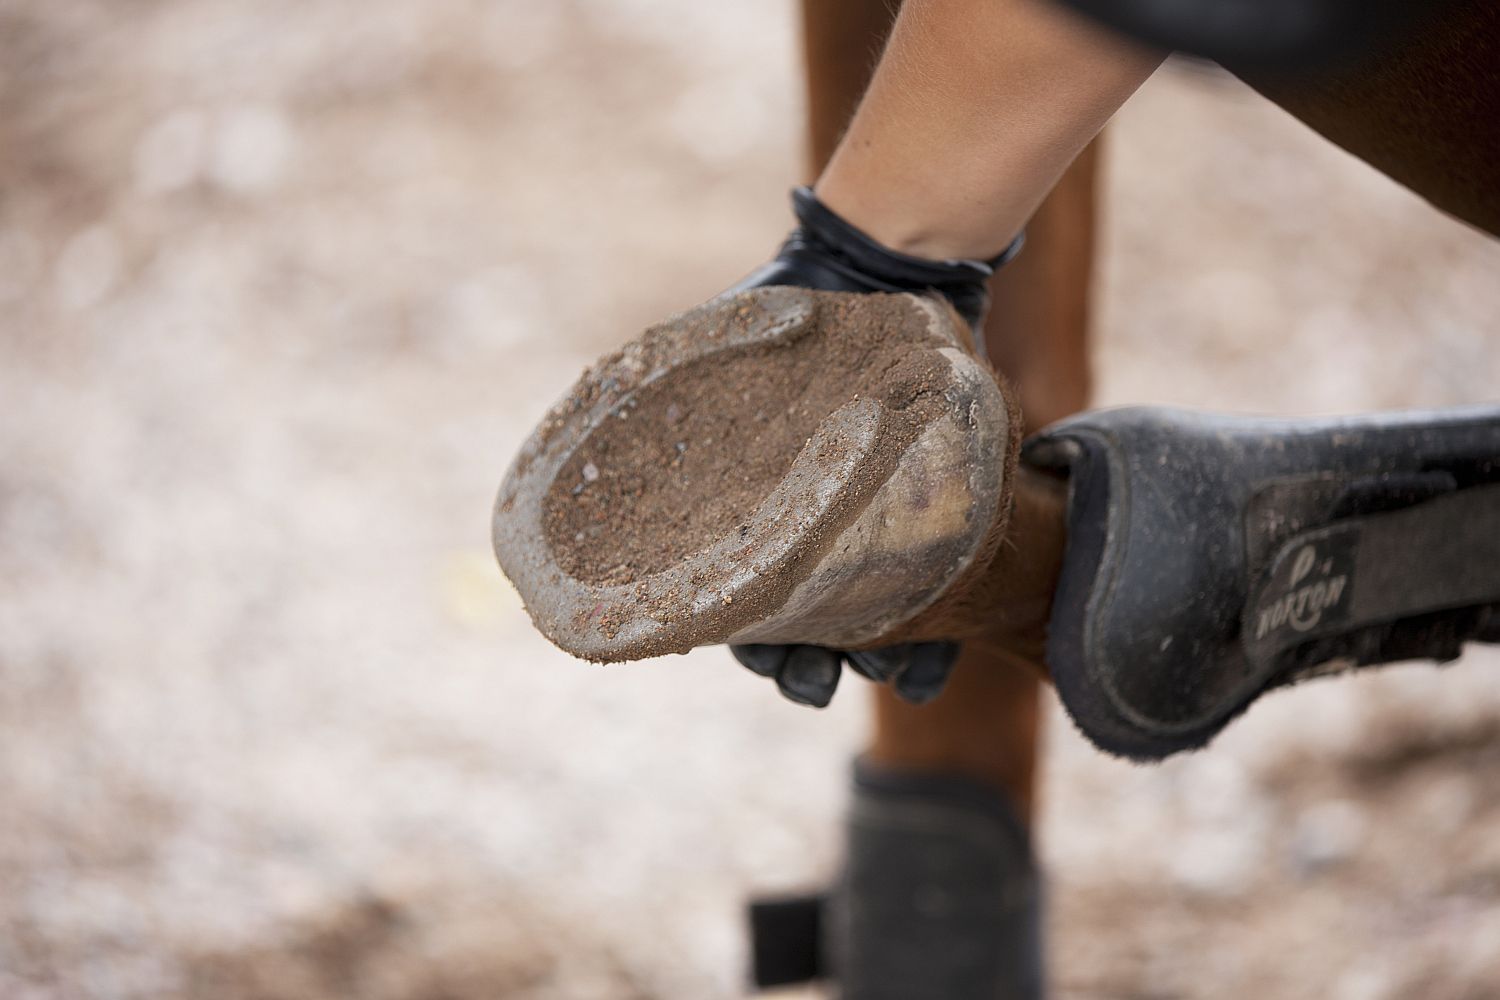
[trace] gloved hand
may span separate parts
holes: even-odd
[[[728,295],[764,286],[795,286],[827,291],[938,294],[949,302],[975,333],[976,350],[983,351],[981,324],[988,305],[988,279],[1020,250],[1023,240],[1020,236],[994,260],[929,260],[902,254],[884,247],[823,205],[809,187],[798,187],[791,196],[798,223],[775,258],[723,294]],[[774,678],[783,694],[792,701],[817,707],[827,706],[835,692],[844,662],[867,679],[890,684],[900,696],[917,704],[928,701],[940,694],[960,650],[956,642],[917,642],[864,651],[843,651],[808,645],[731,645],[736,660],[758,674]]]

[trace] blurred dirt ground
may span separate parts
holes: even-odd
[[[699,999],[741,995],[740,899],[752,889],[809,885],[830,872],[845,762],[863,734],[863,697],[850,689],[825,714],[796,709],[716,651],[620,669],[573,663],[535,637],[487,553],[487,508],[503,467],[535,419],[592,356],[734,279],[769,252],[788,224],[783,191],[797,175],[798,94],[790,7],[664,0],[260,0],[0,0],[0,785],[0,998]],[[1058,996],[1069,1000],[1226,997],[1475,1000],[1500,993],[1500,661],[1479,652],[1440,672],[1420,666],[1275,695],[1206,753],[1143,769],[1094,755],[1054,712],[1042,839],[1053,874],[1051,943]],[[1112,128],[1098,359],[1103,402],[1152,400],[1286,414],[1491,400],[1500,381],[1500,253],[1216,73],[1174,65],[1149,84]]]

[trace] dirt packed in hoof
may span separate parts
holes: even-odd
[[[933,353],[912,348],[938,343],[928,329],[929,317],[909,297],[892,295],[839,296],[819,295],[816,317],[800,335],[776,343],[760,344],[700,359],[655,382],[614,410],[564,466],[547,496],[545,531],[559,566],[572,577],[588,583],[625,584],[663,570],[744,526],[764,498],[779,484],[822,420],[856,398],[875,398],[885,407],[880,446],[905,445],[942,405],[943,364]],[[586,379],[574,388],[575,395],[594,391]]]

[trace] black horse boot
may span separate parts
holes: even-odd
[[[764,988],[824,978],[832,983],[840,1000],[1037,1000],[1044,996],[1041,882],[1026,829],[1005,797],[987,787],[960,777],[878,771],[861,762],[855,769],[853,801],[848,813],[846,859],[839,879],[828,895],[766,900],[752,904],[753,974],[756,985]]]

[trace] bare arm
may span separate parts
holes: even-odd
[[[1160,63],[1164,54],[1136,46],[1042,0],[906,0],[866,96],[815,189],[827,205],[892,249],[930,258],[987,258],[1001,251],[1020,230],[1071,161]]]

